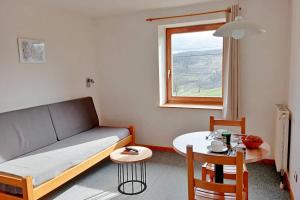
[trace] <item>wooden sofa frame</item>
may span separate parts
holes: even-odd
[[[34,188],[32,182],[32,177],[30,176],[26,177],[22,177],[6,173],[0,172],[0,183],[9,185],[21,188],[23,195],[17,196],[12,194],[4,193],[0,191],[0,200],[37,200],[47,194],[54,190],[65,183],[88,169],[107,157],[116,149],[131,144],[132,146],[135,142],[135,130],[133,126],[128,127],[130,133],[131,134],[117,143],[91,157],[77,165],[63,172],[56,177]]]

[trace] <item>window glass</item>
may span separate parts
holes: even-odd
[[[181,33],[173,33],[171,36],[171,46],[172,86],[172,96],[177,97],[222,97],[222,62],[223,42],[223,38],[213,36],[213,30],[205,31]]]

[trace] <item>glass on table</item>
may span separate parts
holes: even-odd
[[[222,136],[220,138],[220,133],[217,131],[211,131],[209,135],[207,137],[206,135],[206,140],[222,140],[223,139]]]

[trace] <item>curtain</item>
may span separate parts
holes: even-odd
[[[239,44],[238,40],[231,38],[224,38],[223,55],[223,118],[229,120],[234,120],[238,119],[239,112],[238,107],[239,109],[239,102],[238,96],[239,98],[238,90],[239,82],[238,84],[239,56]],[[235,20],[235,17],[239,15],[239,5],[233,5],[231,9],[231,13],[226,13],[226,22],[230,22]]]

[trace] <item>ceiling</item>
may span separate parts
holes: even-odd
[[[213,0],[30,0],[32,1],[66,9],[84,14],[93,17],[100,17],[107,16],[124,14],[128,13],[154,9],[163,8],[184,6],[211,1]]]

